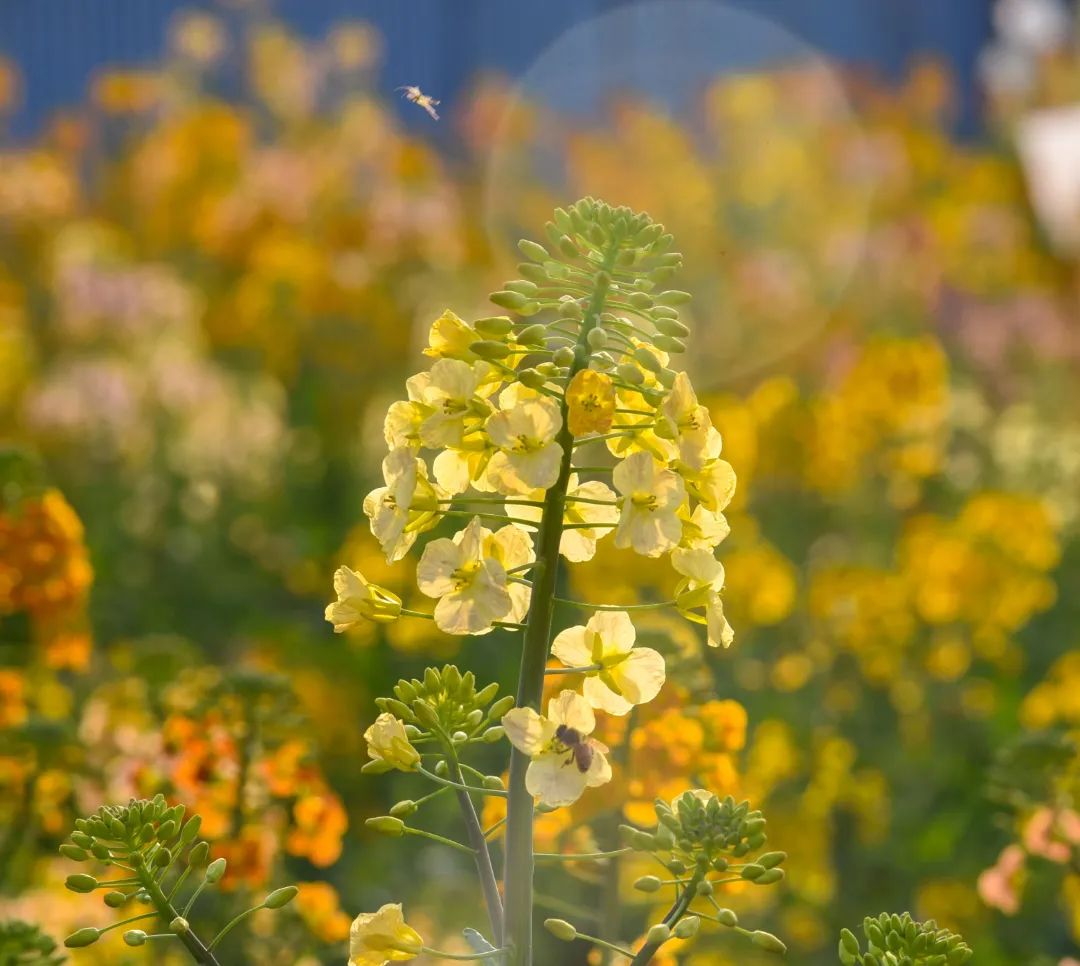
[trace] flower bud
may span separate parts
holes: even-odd
[[[786,954],[787,948],[785,944],[775,936],[767,932],[756,930],[751,935],[751,940],[752,944],[768,952],[776,953],[781,955]]]
[[[154,864],[158,867],[164,868],[171,864],[173,858],[171,850],[167,848],[161,848],[154,856]]]
[[[205,865],[209,857],[209,844],[203,841],[196,844],[189,853],[187,859],[187,863],[190,867],[197,868]]]
[[[504,695],[503,697],[494,702],[488,710],[488,716],[493,720],[499,720],[515,705],[515,699],[513,695]]]
[[[606,347],[608,340],[606,332],[601,328],[597,327],[590,330],[586,338],[589,348],[596,351],[604,349]]]
[[[500,776],[494,775],[485,775],[482,781],[482,785],[485,789],[492,790],[505,790],[505,786],[503,781]]]
[[[664,335],[679,338],[686,338],[690,333],[690,328],[677,319],[657,318],[654,323],[657,331]]]
[[[721,908],[716,911],[716,919],[720,924],[730,928],[737,926],[739,921],[735,911],[729,908]]]
[[[292,901],[300,890],[295,886],[286,886],[273,891],[265,898],[262,904],[264,908],[271,910],[280,909]]]
[[[568,347],[563,346],[556,350],[552,357],[552,361],[558,366],[564,367],[572,364],[575,357],[574,351]]]
[[[656,876],[652,875],[648,875],[639,878],[634,882],[633,886],[636,890],[647,893],[654,893],[658,891],[662,888],[662,881]]]
[[[539,389],[543,387],[547,380],[545,375],[535,368],[527,368],[517,371],[517,377],[520,382],[528,388]]]
[[[573,925],[564,920],[551,918],[544,921],[544,927],[554,936],[559,939],[567,942],[571,942],[577,938],[577,930]]]
[[[754,881],[761,877],[766,871],[763,866],[755,863],[750,863],[741,870],[740,874],[743,879]]]
[[[59,853],[66,858],[76,862],[88,861],[89,854],[83,849],[75,845],[69,844],[64,844],[59,847]]]
[[[780,851],[775,851],[764,853],[757,858],[757,863],[767,869],[771,869],[783,863],[787,858],[787,853]]]
[[[517,311],[529,301],[524,296],[519,293],[508,290],[503,290],[492,293],[489,297],[491,302],[502,307]]]
[[[419,807],[414,800],[406,799],[396,803],[390,808],[389,813],[392,817],[400,818],[404,818],[416,812]]]
[[[183,935],[191,932],[190,924],[186,918],[177,915],[170,923],[169,927],[172,932],[177,935]]]
[[[487,317],[476,320],[473,324],[474,329],[480,334],[489,338],[505,336],[512,330],[512,322],[510,318],[506,316],[495,316],[491,317]]]
[[[653,337],[653,341],[656,347],[668,353],[676,354],[685,352],[686,348],[685,344],[681,340],[667,335],[659,334]]]
[[[714,887],[712,883],[706,880],[702,880],[697,883],[696,891],[699,896],[708,896],[712,895],[714,891]]]
[[[482,359],[491,360],[503,360],[511,354],[511,349],[503,342],[492,340],[480,340],[470,344],[469,349],[476,355]]]
[[[146,932],[142,930],[135,929],[126,931],[123,935],[123,940],[125,944],[131,947],[139,947],[146,943],[148,936]]]
[[[658,304],[669,306],[676,306],[688,303],[692,298],[691,294],[687,292],[679,290],[668,290],[657,294],[656,300]]]
[[[546,343],[546,337],[547,331],[546,326],[540,323],[530,325],[516,333],[515,340],[519,344],[528,346],[543,347]]]
[[[644,380],[644,375],[637,366],[627,363],[621,363],[615,370],[618,377],[623,381],[632,385],[640,385]]]
[[[218,858],[209,864],[204,874],[204,878],[207,883],[212,884],[219,882],[224,875],[228,864],[224,858]]]
[[[96,878],[87,874],[74,874],[67,877],[65,881],[65,887],[69,890],[78,893],[87,894],[93,891],[97,888],[98,882]]]
[[[674,927],[673,934],[680,939],[689,939],[696,935],[700,928],[701,922],[700,917],[691,915],[679,921]]]
[[[755,884],[763,886],[770,885],[782,880],[785,876],[784,871],[780,867],[766,870],[754,880]]]
[[[496,725],[486,729],[481,736],[482,740],[487,743],[495,743],[502,739],[505,733],[505,729],[500,725]]]
[[[398,818],[389,815],[370,818],[365,821],[365,825],[375,831],[393,837],[399,837],[405,834],[405,823]]]
[[[671,930],[666,924],[660,923],[651,927],[648,931],[646,938],[646,943],[659,945],[668,941],[671,937]]]
[[[538,243],[529,239],[521,239],[518,243],[518,248],[525,257],[535,262],[542,263],[551,257],[546,248]]]
[[[654,373],[659,373],[663,366],[655,354],[646,347],[638,347],[634,353],[634,357],[640,366]]]
[[[83,948],[93,944],[101,937],[101,930],[91,927],[84,927],[73,933],[65,939],[64,944],[66,948]]]
[[[103,900],[106,905],[111,908],[119,908],[126,904],[130,897],[129,895],[119,891],[110,891],[104,895]]]

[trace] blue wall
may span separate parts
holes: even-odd
[[[496,68],[514,74],[523,70],[570,26],[627,3],[621,0],[277,0],[272,9],[304,33],[318,37],[332,22],[361,18],[377,25],[387,41],[385,78],[393,84],[414,82],[449,103],[479,68]],[[177,10],[215,4],[175,0],[0,0],[0,52],[18,61],[27,79],[25,105],[16,119],[15,131],[24,134],[32,131],[51,110],[80,102],[89,76],[99,65],[151,65],[162,53],[167,22]],[[887,76],[897,76],[913,55],[932,51],[947,58],[963,83],[963,125],[970,129],[978,113],[973,74],[978,53],[989,37],[991,0],[734,0],[729,4],[781,23],[812,46],[846,63],[874,66]],[[419,123],[414,109],[405,114]]]

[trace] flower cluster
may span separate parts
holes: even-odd
[[[35,925],[18,920],[0,920],[0,962],[14,966],[60,966],[64,958],[58,951],[55,941],[45,934]]]
[[[104,902],[110,909],[120,909],[135,901],[151,906],[153,911],[138,914],[102,927],[84,927],[71,934],[64,943],[68,948],[81,948],[95,944],[106,931],[154,919],[168,931],[148,934],[144,928],[129,929],[123,934],[126,945],[137,947],[151,941],[178,940],[197,964],[215,966],[214,946],[244,918],[261,909],[278,910],[293,900],[298,890],[291,886],[272,891],[263,901],[231,921],[210,942],[204,942],[193,930],[187,918],[202,891],[219,883],[226,870],[226,860],[219,858],[211,861],[209,844],[199,839],[201,819],[197,814],[186,818],[184,805],[168,806],[162,795],[150,800],[132,800],[125,806],[104,806],[92,815],[76,821],[69,843],[60,847],[62,856],[79,863],[92,862],[121,871],[120,879],[103,881],[91,873],[69,874],[64,885],[72,892],[83,894],[105,889]],[[201,876],[201,881],[181,907],[179,896],[193,873]]]
[[[868,949],[864,952],[856,936],[848,929],[842,931],[839,949],[840,962],[846,966],[878,966],[882,964],[895,964],[899,966],[958,966],[972,959],[973,952],[961,937],[945,929],[939,929],[935,921],[917,922],[907,913],[901,914],[883,914],[875,918],[866,918],[862,927]]]

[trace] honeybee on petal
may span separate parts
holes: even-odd
[[[412,103],[416,104],[426,111],[434,120],[439,120],[439,115],[435,108],[442,102],[429,95],[424,94],[418,86],[412,85],[406,85],[397,88],[398,91],[404,91],[404,97]]]
[[[571,753],[567,765],[572,760],[582,774],[586,774],[592,765],[594,754],[594,748],[586,738],[576,729],[564,724],[560,724],[555,731],[555,738]]]

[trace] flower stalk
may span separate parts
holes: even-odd
[[[561,402],[562,427],[556,439],[563,452],[556,483],[547,491],[537,539],[537,565],[531,603],[524,632],[516,704],[539,711],[551,638],[552,621],[559,571],[560,547],[564,526],[564,513],[574,450],[574,439],[569,428],[567,402]],[[530,762],[530,757],[515,747],[511,751],[506,841],[505,881],[507,938],[511,948],[508,966],[532,966],[533,892],[534,863],[533,842],[534,801],[526,786],[526,775]],[[567,382],[587,366],[589,355],[588,335],[596,325],[603,308],[611,271],[620,249],[617,235],[607,250],[602,269],[595,275],[593,293],[582,323]]]

